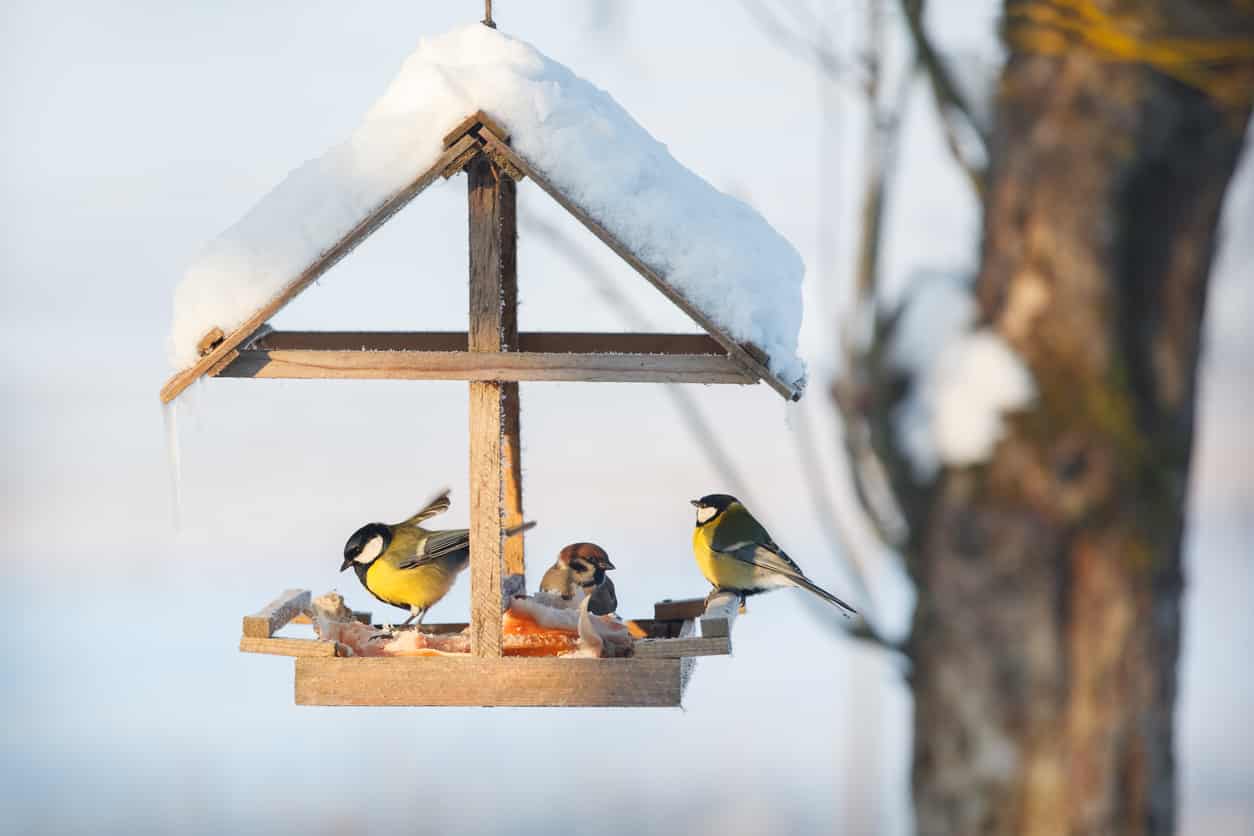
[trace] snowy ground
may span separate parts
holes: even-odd
[[[182,412],[184,527],[173,534],[158,389],[164,378],[170,291],[190,256],[292,167],[340,139],[423,33],[445,31],[479,10],[395,3],[371,19],[330,1],[233,9],[186,2],[144,7],[14,5],[5,11],[1,182],[8,197],[0,230],[0,323],[4,534],[0,564],[15,632],[0,662],[0,715],[5,716],[0,813],[13,832],[334,832],[371,831],[553,832],[554,827],[615,832],[907,832],[909,701],[891,669],[829,633],[789,591],[758,601],[737,628],[735,658],[701,661],[684,711],[309,710],[292,706],[290,661],[236,653],[239,617],[287,585],[342,589],[360,607],[368,600],[338,568],[343,539],[367,518],[400,519],[437,484],[454,486],[454,520],[465,520],[465,394],[460,384],[212,382]],[[762,39],[732,5],[712,25],[704,6],[639,9],[613,23],[622,40],[586,24],[616,4],[529,7],[523,22],[498,2],[498,20],[608,90],[646,125],[666,125],[673,154],[760,209],[812,261],[824,247],[814,221],[820,189],[809,167],[745,166],[778,148],[781,125],[819,145],[809,72]],[[1218,835],[1250,832],[1254,682],[1247,663],[1254,581],[1254,452],[1248,432],[1254,303],[1248,284],[1254,244],[1233,234],[1214,294],[1194,507],[1179,726],[1183,833]],[[623,610],[639,614],[657,598],[704,592],[687,552],[691,497],[723,487],[712,464],[698,457],[662,387],[538,385],[523,387],[528,507],[541,524],[530,541],[533,567],[567,541],[596,538],[614,555]],[[439,185],[285,312],[284,327],[458,328],[465,324],[463,181]],[[752,480],[753,505],[780,541],[824,587],[846,590],[810,511],[783,405],[767,388],[689,388]],[[922,115],[903,154],[912,198],[892,219],[899,242],[885,258],[894,277],[928,266],[970,267],[976,223]],[[527,214],[551,212],[529,188],[521,188],[523,328],[621,328],[622,319],[591,280],[525,226]],[[659,331],[687,326],[648,286],[598,259]],[[807,322],[801,346],[820,375],[830,335],[826,314]],[[840,133],[837,186],[852,195],[859,125]],[[611,820],[580,828],[576,788],[601,801]],[[1232,229],[1251,228],[1254,169],[1246,169]],[[988,38],[950,14],[943,34],[960,44]],[[888,572],[876,584],[903,621],[905,593]],[[821,312],[831,288],[809,287],[808,310]],[[465,615],[464,584],[439,617]],[[815,426],[831,427],[818,399],[809,399]],[[501,787],[495,798],[467,789],[485,779]],[[351,767],[327,768],[327,752],[343,752]],[[593,242],[571,225],[562,228],[591,251]]]

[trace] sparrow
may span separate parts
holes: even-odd
[[[617,602],[614,585],[606,573],[615,568],[604,549],[593,543],[580,542],[567,545],[560,552],[555,562],[545,573],[540,583],[540,591],[559,596],[567,601],[580,601],[586,594],[592,597],[589,607],[591,612],[598,615],[611,613],[616,610]]]

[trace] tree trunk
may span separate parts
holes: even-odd
[[[920,594],[911,639],[916,704],[913,784],[918,830],[923,833],[1170,833],[1176,820],[1173,722],[1183,583],[1181,556],[1191,451],[1200,329],[1219,211],[1248,124],[1251,84],[1237,103],[1138,63],[1106,60],[1092,48],[1070,47],[1045,55],[1010,36],[1011,55],[1001,80],[977,289],[983,316],[1020,353],[1034,375],[1039,395],[1032,409],[1009,420],[1007,436],[984,466],[943,471],[925,502],[913,568]],[[1243,30],[1250,45],[1251,21],[1228,3],[1157,0],[1132,4],[1092,3],[1103,10],[1134,9],[1137,35],[1231,39]],[[1008,26],[1027,5],[1008,0]]]

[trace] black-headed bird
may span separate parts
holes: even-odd
[[[593,543],[580,542],[567,545],[560,552],[554,564],[545,573],[540,583],[540,591],[559,596],[565,600],[578,602],[585,596],[592,596],[589,606],[592,613],[599,615],[608,614],[616,611],[617,603],[614,585],[606,573],[615,568],[604,549]]]
[[[357,530],[346,542],[341,572],[351,566],[367,591],[384,603],[410,611],[410,617],[402,624],[407,625],[416,618],[420,625],[428,610],[446,595],[469,562],[469,530],[465,529],[428,531],[419,524],[445,511],[450,507],[449,492],[445,491],[409,518],[398,524],[369,523]]]
[[[839,608],[846,617],[856,614],[854,608],[809,580],[798,566],[773,540],[766,530],[735,497],[724,494],[712,494],[690,502],[696,509],[696,526],[693,538],[694,553],[699,569],[714,588],[711,595],[719,591],[732,591],[740,594],[741,598],[786,586],[795,586],[807,590]]]

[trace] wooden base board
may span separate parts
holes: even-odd
[[[300,705],[348,706],[660,707],[679,707],[692,659],[456,658],[333,658],[299,657],[295,661],[295,702]]]

